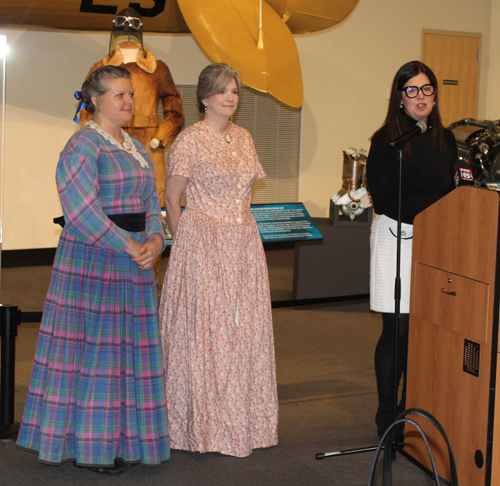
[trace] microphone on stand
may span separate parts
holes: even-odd
[[[427,130],[427,126],[425,122],[419,120],[415,126],[398,137],[394,140],[388,144],[392,147],[399,147],[403,145],[408,141],[417,135],[423,133]]]

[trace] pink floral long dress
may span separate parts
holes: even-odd
[[[189,179],[184,192],[186,207],[179,222],[164,282],[160,306],[161,333],[163,345],[171,448],[199,452],[215,451],[239,457],[249,456],[253,449],[277,445],[278,407],[270,294],[266,260],[256,222],[250,211],[251,192],[254,181],[265,176],[254,147],[251,135],[243,128],[233,125],[230,144],[217,132],[201,121],[182,131],[172,146],[166,174],[183,176]]]

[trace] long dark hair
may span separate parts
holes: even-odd
[[[388,110],[386,118],[381,128],[374,133],[382,132],[387,141],[393,140],[410,128],[407,122],[407,114],[401,107],[403,94],[402,89],[409,79],[422,73],[428,77],[430,82],[435,88],[435,104],[431,113],[432,121],[433,150],[438,153],[446,150],[446,145],[444,139],[444,130],[438,106],[438,82],[432,70],[426,65],[419,61],[412,61],[405,64],[397,71],[392,84]],[[407,153],[410,149],[409,142],[403,147]]]

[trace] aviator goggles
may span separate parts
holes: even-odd
[[[117,15],[115,19],[113,19],[113,23],[116,27],[121,28],[128,24],[128,27],[134,30],[138,30],[142,27],[143,23],[141,19],[136,17],[132,17],[120,15]]]

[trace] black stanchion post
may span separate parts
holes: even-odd
[[[20,321],[18,307],[13,305],[6,305],[0,304],[0,326],[1,348],[1,370],[0,374],[1,378],[0,393],[0,442],[10,442],[15,441],[17,437],[18,425],[14,423],[14,405],[15,383],[15,338],[17,335],[17,327]]]

